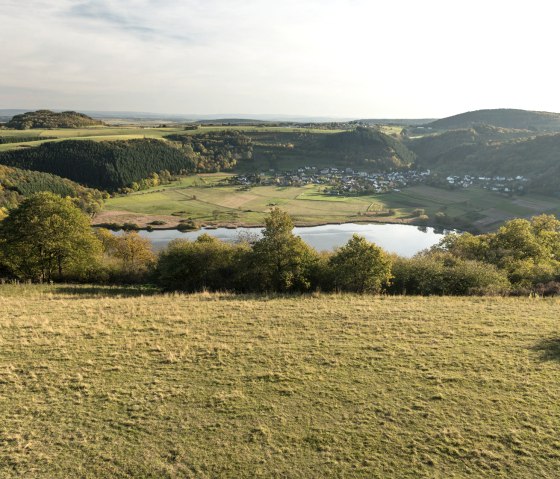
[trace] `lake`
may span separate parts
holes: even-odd
[[[360,224],[346,223],[346,224],[305,227],[295,227],[293,232],[318,251],[329,250],[345,244],[351,237],[355,233],[380,246],[387,251],[408,257],[412,256],[422,250],[437,244],[444,235],[430,227],[426,228],[420,228],[416,226],[397,224]],[[143,237],[150,239],[156,250],[163,249],[171,240],[179,238],[193,240],[205,233],[224,241],[234,241],[245,235],[260,236],[261,227],[255,228],[243,228],[231,229],[227,228],[205,229],[183,233],[177,230],[157,230],[150,232],[142,230],[138,233]]]

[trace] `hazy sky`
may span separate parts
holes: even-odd
[[[559,9],[554,1],[448,0],[127,0],[0,0],[0,108],[50,108],[211,114],[220,113],[256,114],[263,113],[349,117],[439,117],[474,109],[508,107],[560,112],[560,70],[557,53]]]

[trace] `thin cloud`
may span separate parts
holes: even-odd
[[[62,13],[62,16],[74,19],[81,19],[91,23],[94,28],[101,26],[111,28],[120,32],[127,32],[143,40],[163,39],[191,43],[195,40],[187,35],[171,31],[164,26],[152,25],[148,23],[149,19],[146,19],[128,12],[138,10],[143,11],[144,5],[136,5],[132,2],[128,2],[128,8],[124,11],[118,9],[110,2],[99,0],[88,0],[75,5],[70,6],[66,11]],[[121,2],[122,6],[126,2]],[[152,2],[148,2],[149,6]],[[148,7],[147,11],[151,11]]]

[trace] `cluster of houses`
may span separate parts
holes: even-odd
[[[324,185],[329,187],[325,190],[328,194],[339,195],[374,193],[381,193],[391,191],[397,191],[401,188],[425,182],[426,178],[430,176],[430,170],[423,171],[411,170],[373,173],[346,168],[329,167],[323,168],[312,166],[305,166],[292,171],[286,171],[278,172],[271,169],[267,174],[261,173],[255,173],[231,177],[230,183],[247,187],[261,185],[292,186],[317,185]]]
[[[522,176],[509,177],[499,176],[488,177],[467,175],[442,177],[434,174],[429,170],[412,170],[381,172],[371,172],[361,171],[350,168],[305,166],[289,171],[277,171],[272,169],[267,172],[253,173],[235,176],[229,179],[230,184],[248,188],[255,186],[289,186],[324,185],[326,194],[337,195],[356,195],[400,191],[401,188],[426,183],[436,186],[445,186],[453,188],[467,188],[475,186],[501,193],[510,194],[524,191],[529,180]]]
[[[529,180],[523,176],[518,175],[514,177],[494,176],[493,177],[465,175],[463,176],[449,176],[444,179],[448,185],[456,187],[469,188],[467,187],[476,186],[493,191],[503,193],[511,193],[520,192],[525,190],[525,185]]]

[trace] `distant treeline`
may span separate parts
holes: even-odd
[[[138,140],[97,142],[88,140],[74,140],[46,143],[37,147],[0,153],[0,163],[25,169],[43,171],[67,178],[90,187],[112,191],[125,187],[148,177],[155,172],[166,170],[174,174],[194,172],[195,168],[194,161],[178,149],[163,141],[152,139],[136,139]]]
[[[12,137],[4,136],[0,136],[0,144],[20,143],[38,141],[42,141],[52,139],[57,139],[53,136],[16,136]]]
[[[278,208],[274,208],[266,219],[262,239],[251,241],[246,239],[237,243],[226,243],[205,234],[195,241],[174,240],[157,257],[152,251],[150,242],[133,231],[117,236],[107,230],[99,229],[93,232],[86,217],[71,201],[49,193],[41,193],[26,199],[0,223],[0,276],[24,280],[132,283],[156,283],[162,290],[192,292],[206,290],[216,291],[297,293],[315,291],[343,291],[366,293],[437,295],[538,294],[551,295],[560,293],[560,221],[552,215],[541,215],[530,220],[518,219],[508,222],[495,233],[476,236],[465,234],[448,235],[436,246],[409,259],[391,255],[356,234],[343,246],[330,253],[319,253],[292,233],[293,225],[291,218]]]
[[[6,125],[5,127],[22,130],[40,128],[81,128],[91,126],[103,125],[103,123],[84,114],[73,111],[68,111],[57,113],[47,110],[40,110],[32,112],[27,112],[23,114],[15,115]]]

